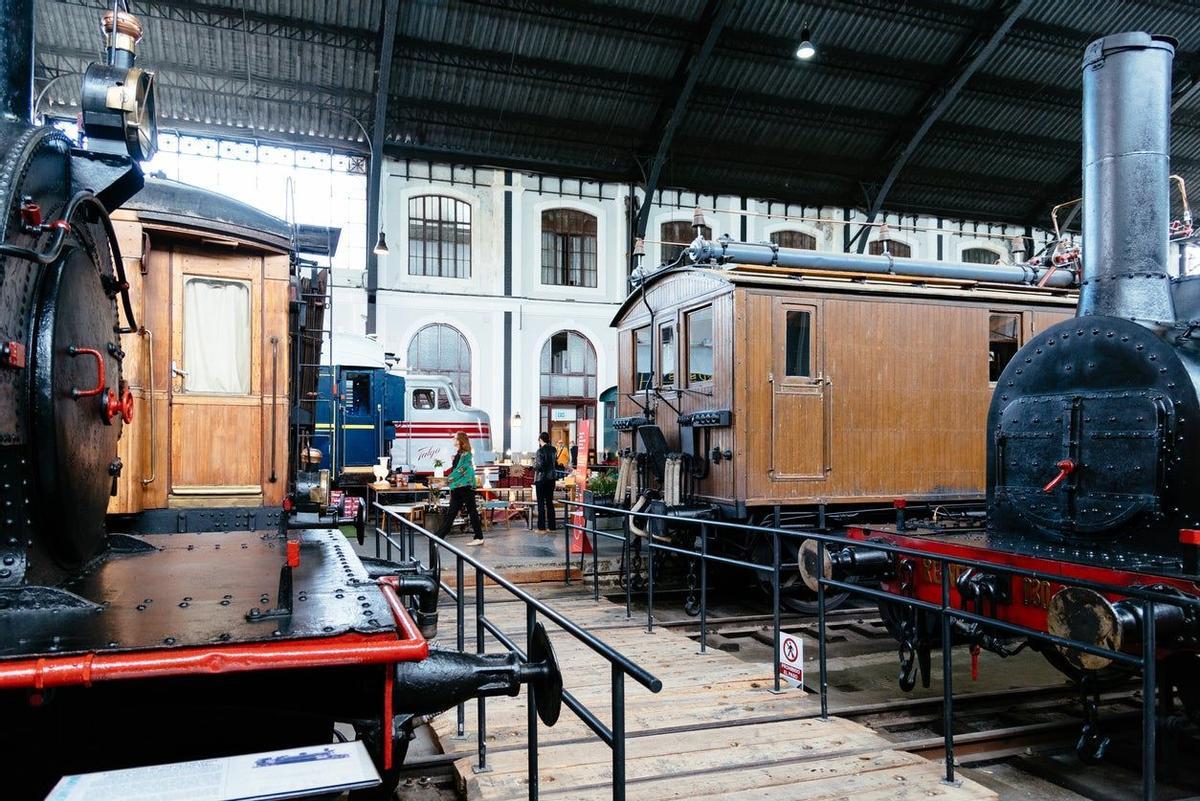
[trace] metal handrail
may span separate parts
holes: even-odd
[[[1182,607],[1200,607],[1200,600],[1134,587],[1109,584],[1012,566],[984,559],[951,556],[875,541],[866,542],[818,530],[796,531],[745,524],[681,517],[568,501],[568,507],[590,508],[624,516],[627,538],[631,517],[700,525],[701,547],[699,551],[656,542],[653,537],[645,537],[650,554],[648,562],[647,630],[653,628],[653,550],[661,550],[699,559],[701,569],[701,651],[705,650],[707,607],[706,567],[709,560],[772,573],[775,690],[779,691],[780,618],[780,574],[784,565],[780,559],[780,538],[807,539],[817,542],[817,564],[824,564],[827,546],[868,547],[896,555],[926,559],[938,563],[941,577],[941,599],[937,603],[818,575],[817,584],[818,650],[821,718],[829,718],[825,599],[827,588],[860,595],[939,615],[942,637],[945,781],[955,782],[953,718],[953,621],[959,620],[1051,645],[1100,656],[1142,670],[1142,800],[1153,801],[1155,795],[1157,723],[1156,680],[1156,601]],[[954,607],[950,602],[951,564],[1008,574],[1140,599],[1145,631],[1138,656],[1059,636]],[[707,553],[709,528],[771,536],[773,544],[773,561],[769,566]],[[631,577],[627,559],[624,568],[628,611]],[[569,513],[564,522],[564,531],[584,529],[571,523]],[[780,508],[774,507],[774,520],[778,526]]]
[[[564,690],[562,698],[564,704],[612,750],[612,789],[614,801],[625,801],[625,676],[630,677],[655,694],[662,689],[661,680],[567,618],[520,588],[475,557],[378,502],[370,505],[378,513],[385,528],[374,526],[378,557],[381,537],[387,545],[387,558],[391,559],[393,547],[398,548],[402,559],[415,553],[415,537],[418,533],[428,541],[431,554],[438,548],[455,556],[456,584],[454,590],[439,578],[439,583],[456,604],[456,634],[458,650],[465,650],[465,604],[464,581],[465,565],[471,565],[475,573],[476,652],[483,653],[485,632],[489,634],[523,660],[528,656],[512,638],[485,615],[485,577],[522,602],[526,610],[526,636],[531,639],[539,613],[610,664],[612,708],[612,722],[610,727],[572,694]],[[539,792],[538,769],[538,720],[532,687],[527,693],[529,739],[527,747],[529,800],[536,801]],[[480,696],[477,700],[477,771],[487,770],[486,730],[486,699]],[[465,736],[465,710],[461,703],[457,709],[458,736]],[[400,540],[396,542],[387,527],[390,520],[402,525]]]

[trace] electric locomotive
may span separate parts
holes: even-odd
[[[1122,33],[1089,44],[1083,59],[1083,270],[1077,315],[1032,336],[1001,373],[987,416],[987,526],[957,530],[929,522],[904,522],[902,499],[896,524],[859,526],[849,532],[865,546],[829,551],[820,566],[813,541],[802,546],[801,568],[807,584],[815,585],[817,576],[878,578],[889,593],[941,604],[943,588],[939,556],[975,561],[975,567],[951,566],[951,602],[955,607],[1108,650],[1140,654],[1147,625],[1140,599],[1006,573],[1007,566],[1110,586],[1152,589],[1185,602],[1154,602],[1159,686],[1176,689],[1190,714],[1200,712],[1195,677],[1200,622],[1188,603],[1200,597],[1200,355],[1195,333],[1200,326],[1196,276],[1169,276],[1169,241],[1191,236],[1191,219],[1171,221],[1169,144],[1173,40],[1144,33]],[[929,650],[941,640],[935,615],[890,601],[881,604],[885,620],[901,644],[901,686],[910,690],[920,677],[928,684]],[[1101,656],[1033,643],[1054,665],[1076,679],[1094,680],[1117,666]],[[956,636],[1006,656],[1022,644],[975,626],[956,626]],[[932,558],[903,557],[868,547],[873,541],[917,549]],[[1080,742],[1095,754],[1103,741]]]
[[[151,157],[155,141],[153,76],[136,66],[134,53],[141,26],[128,14],[103,15],[108,62],[91,67],[84,78],[82,122],[88,148],[77,148],[57,130],[30,125],[33,69],[33,0],[3,0],[0,4],[0,302],[0,718],[0,769],[7,798],[40,798],[65,774],[331,743],[338,723],[352,726],[385,778],[381,793],[390,798],[414,721],[473,696],[516,694],[524,683],[536,685],[538,711],[548,725],[558,718],[562,680],[545,630],[535,629],[527,662],[512,654],[470,655],[433,649],[439,584],[436,551],[427,564],[359,558],[339,530],[304,529],[281,514],[277,531],[131,535],[106,532],[105,511],[123,469],[117,441],[140,410],[122,373],[125,339],[140,331],[110,214],[142,187],[141,160]]]

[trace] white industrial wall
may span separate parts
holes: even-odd
[[[472,352],[472,402],[492,415],[495,448],[503,448],[504,422],[519,412],[523,424],[512,432],[511,448],[522,452],[534,449],[539,421],[539,362],[542,345],[555,332],[568,328],[586,335],[597,351],[597,393],[617,384],[617,337],[608,325],[625,295],[627,266],[627,185],[583,181],[501,170],[390,160],[385,164],[380,216],[391,252],[380,260],[376,331],[381,344],[404,364],[412,334],[430,322],[450,323],[464,334]],[[657,239],[662,222],[692,219],[693,207],[701,206],[714,235],[744,236],[750,241],[764,241],[777,230],[800,230],[815,236],[819,250],[842,252],[847,219],[853,234],[864,217],[858,210],[805,207],[737,197],[702,195],[672,190],[660,192],[651,210],[647,230],[646,265],[658,265],[662,248]],[[407,272],[408,201],[413,196],[433,193],[459,198],[472,208],[471,275],[469,279],[410,276]],[[596,215],[598,280],[595,288],[547,286],[541,285],[541,211],[565,207]],[[1024,233],[1021,227],[889,214],[889,238],[910,244],[913,257],[937,258],[939,235],[943,260],[958,260],[966,247],[988,247],[1005,261],[1011,260],[1011,237]],[[336,272],[333,317],[335,331],[364,333],[367,307],[361,270]],[[511,193],[512,256],[510,292],[505,291],[505,193]],[[506,369],[504,357],[505,312],[511,313],[512,336],[511,363]],[[511,374],[511,407],[506,416],[504,401],[505,369]],[[783,219],[783,215],[831,221],[797,222]],[[1044,232],[1034,231],[1039,246],[1047,239]]]

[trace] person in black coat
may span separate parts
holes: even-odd
[[[535,454],[533,465],[535,490],[537,501],[537,531],[542,532],[556,529],[554,498],[557,467],[557,454],[555,448],[550,445],[550,434],[543,431],[539,436],[539,446]]]

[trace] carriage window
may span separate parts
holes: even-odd
[[[664,387],[670,387],[675,385],[676,360],[676,353],[675,330],[673,325],[665,325],[660,330],[660,384]]]
[[[412,391],[412,408],[416,410],[432,410],[434,407],[434,390],[430,389],[417,389]]]
[[[713,378],[713,310],[711,305],[687,314],[688,359],[687,366],[689,384],[711,382]]]
[[[811,313],[807,311],[786,311],[786,362],[785,375],[789,377],[811,377],[810,356],[811,344],[810,339]]]
[[[249,395],[251,391],[251,327],[250,286],[247,282],[206,278],[187,278],[184,287],[183,310],[183,366],[186,371],[184,389],[189,392]]]
[[[634,331],[634,337],[635,391],[642,391],[650,386],[652,377],[651,372],[651,336],[649,328],[641,328]]]
[[[447,393],[445,389],[438,389],[437,394],[437,408],[440,410],[444,410],[451,409],[450,401]]]
[[[1004,369],[1015,355],[1020,346],[1021,330],[1021,315],[1017,313],[991,313],[989,317],[989,382],[997,382]]]

